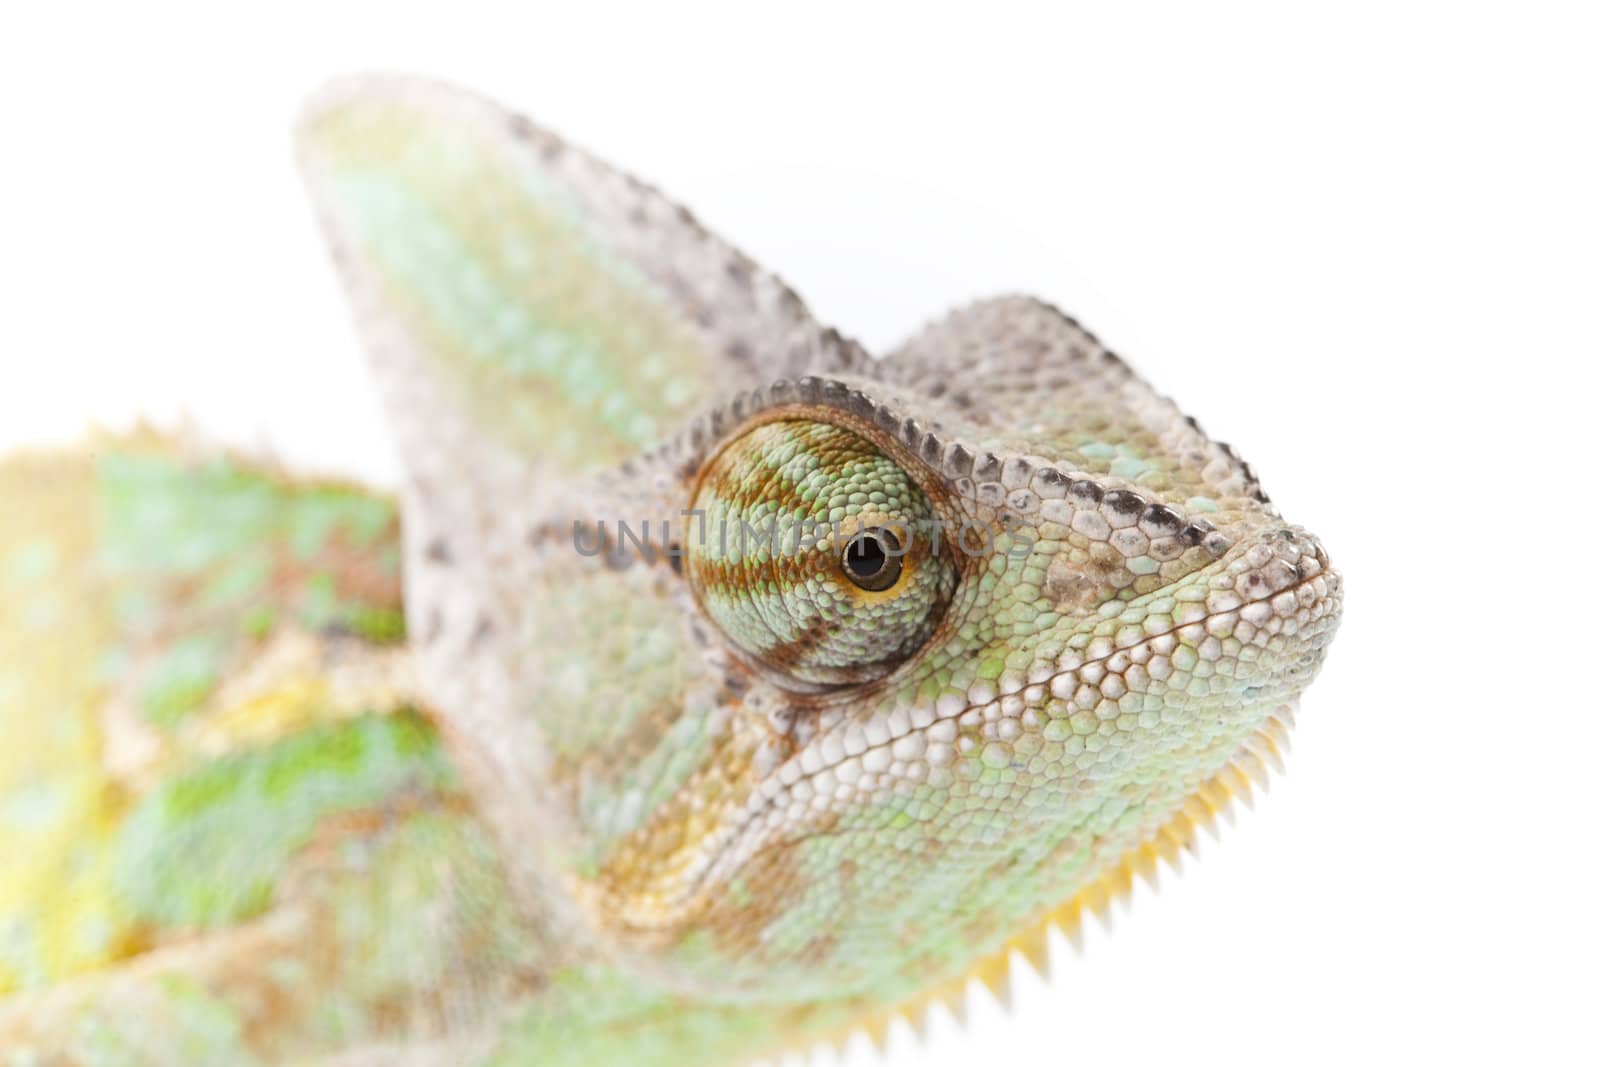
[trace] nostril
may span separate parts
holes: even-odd
[[[1275,537],[1267,542],[1271,547],[1272,553],[1280,560],[1292,565],[1305,553],[1299,537],[1294,529],[1285,527],[1277,530]]]
[[[1279,556],[1312,567],[1312,573],[1328,567],[1328,557],[1320,540],[1298,527],[1283,527],[1276,531],[1280,546],[1278,550]]]
[[[1264,571],[1265,580],[1274,592],[1283,590],[1295,584],[1299,577],[1296,567],[1290,561],[1279,559],[1272,562]]]

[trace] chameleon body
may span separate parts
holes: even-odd
[[[1316,538],[1279,518],[1250,469],[1065,315],[1032,298],[1004,297],[954,311],[879,361],[811,318],[793,293],[651,190],[478,97],[421,82],[383,78],[335,85],[315,101],[299,131],[301,161],[361,322],[407,474],[398,500],[150,434],[101,439],[79,452],[15,457],[0,468],[0,725],[0,1064],[739,1063],[885,1021],[1003,970],[1011,950],[1036,956],[1051,923],[1071,926],[1156,867],[1276,760],[1284,729],[1337,627],[1342,585]]]

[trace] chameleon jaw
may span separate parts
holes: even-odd
[[[1051,935],[1055,931],[1077,951],[1082,952],[1084,919],[1092,914],[1109,930],[1113,906],[1118,902],[1131,903],[1136,878],[1157,892],[1162,865],[1181,876],[1183,854],[1197,855],[1200,830],[1219,841],[1218,817],[1233,825],[1235,800],[1252,809],[1256,790],[1270,789],[1272,773],[1283,774],[1297,702],[1281,705],[1216,775],[1203,784],[1151,835],[1115,859],[1062,902],[1041,910],[1001,947],[958,975],[891,1007],[867,1006],[859,1018],[818,1038],[801,1040],[792,1046],[827,1047],[842,1055],[853,1036],[863,1034],[881,1055],[887,1052],[889,1030],[896,1020],[902,1020],[919,1040],[925,1040],[933,1010],[941,1005],[959,1025],[965,1022],[972,983],[976,981],[1006,1010],[1012,1007],[1012,973],[1019,957],[1042,979],[1049,980],[1053,970]]]

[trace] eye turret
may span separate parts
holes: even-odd
[[[686,572],[702,604],[736,647],[778,676],[806,686],[849,684],[885,674],[924,641],[946,609],[957,580],[956,560],[943,541],[932,503],[905,470],[864,436],[834,424],[797,419],[765,423],[749,430],[726,446],[704,471],[693,505],[705,514],[703,537],[690,536],[686,549]]]

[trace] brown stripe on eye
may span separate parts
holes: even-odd
[[[774,664],[789,665],[803,661],[808,655],[824,645],[828,639],[838,630],[838,626],[819,619],[793,638],[763,650],[763,658]]]

